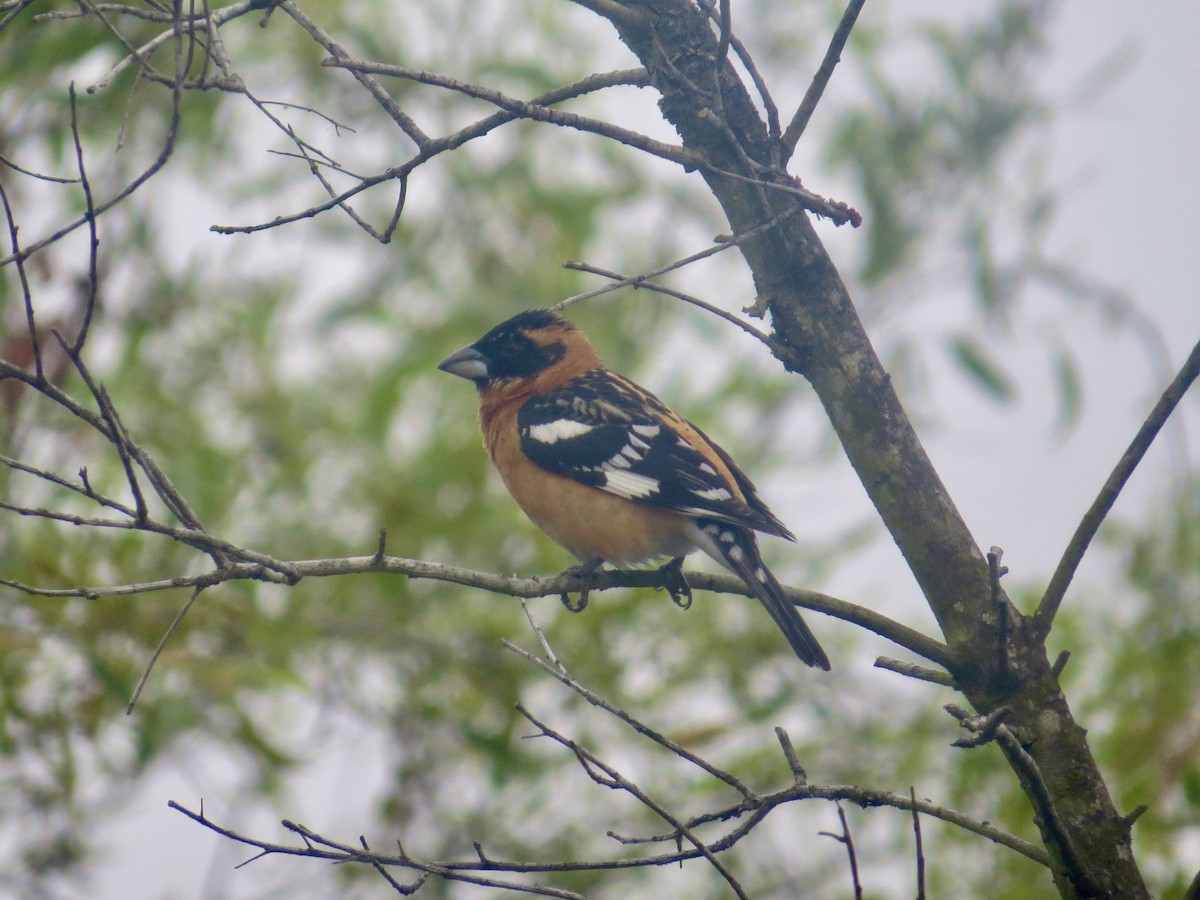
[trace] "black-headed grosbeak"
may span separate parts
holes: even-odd
[[[830,670],[828,658],[760,556],[754,531],[796,539],[760,499],[752,483],[724,450],[645,389],[604,367],[588,339],[569,322],[548,310],[533,310],[519,314],[443,360],[438,368],[476,383],[480,399],[479,415],[485,446],[511,494],[529,518],[549,536],[586,564],[574,571],[593,571],[605,561],[622,567],[669,555],[678,578],[682,557],[698,548],[741,577],[772,617],[799,658],[808,665]]]

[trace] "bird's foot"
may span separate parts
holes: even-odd
[[[682,569],[684,557],[676,557],[658,569],[664,579],[664,587],[669,593],[674,603],[682,609],[687,610],[692,604],[693,598],[690,586]]]
[[[580,579],[581,583],[578,601],[572,601],[569,591],[560,594],[560,600],[565,608],[569,611],[575,613],[581,612],[587,607],[589,599],[589,589],[588,580],[600,569],[604,562],[602,558],[597,557],[585,563],[569,567],[563,572],[561,576],[572,576]]]

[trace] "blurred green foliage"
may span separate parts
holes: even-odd
[[[523,520],[486,468],[469,388],[434,371],[437,360],[507,315],[595,286],[558,265],[578,257],[632,273],[692,252],[725,228],[699,181],[589,136],[515,123],[417,171],[395,239],[378,246],[336,212],[252,236],[215,237],[208,225],[265,221],[324,199],[292,145],[242,97],[211,90],[185,96],[183,129],[168,169],[100,221],[102,285],[89,358],[136,439],[154,455],[212,533],[284,559],[370,554],[383,527],[390,553],[497,571],[556,572],[569,561]],[[304,582],[292,590],[251,582],[204,592],[166,648],[131,718],[121,715],[151,652],[188,596],[183,591],[91,600],[34,598],[0,587],[0,820],[10,822],[6,884],[53,892],[103,865],[96,829],[185,750],[222,756],[238,768],[245,792],[209,800],[209,812],[265,805],[288,813],[307,770],[328,748],[301,727],[306,718],[351,716],[379,736],[387,785],[375,799],[378,820],[352,826],[430,858],[470,855],[475,838],[496,858],[576,859],[620,854],[589,809],[613,799],[585,781],[568,754],[521,738],[531,731],[513,708],[520,701],[664,794],[701,809],[732,801],[553,686],[498,641],[532,642],[517,601],[431,583],[363,576]],[[1034,87],[1050,3],[1005,1],[954,29],[934,26],[901,36],[863,23],[845,65],[864,77],[862,101],[823,110],[828,159],[860,186],[867,248],[857,272],[865,309],[874,314],[938,253],[951,256],[962,274],[952,289],[975,327],[944,336],[959,371],[1000,402],[1019,399],[1009,374],[977,334],[1020,336],[1020,297],[1053,266],[1039,255],[1054,193],[1012,162],[1052,113]],[[903,690],[883,703],[872,675],[842,670],[838,685],[800,678],[766,619],[737,599],[703,597],[684,618],[663,596],[630,591],[599,596],[581,617],[539,601],[536,616],[578,679],[758,786],[781,787],[788,777],[769,727],[783,721],[815,779],[890,788],[941,784],[965,811],[1032,836],[1024,803],[995,757],[944,750],[943,692]],[[1172,813],[1137,833],[1169,884],[1187,881],[1170,841],[1200,806],[1200,777],[1185,729],[1189,685],[1132,649],[1152,630],[1195,672],[1195,612],[1175,579],[1195,576],[1195,515],[1181,510],[1161,536],[1114,535],[1129,557],[1127,588],[1157,599],[1121,628],[1130,648],[1078,691],[1107,728],[1098,745],[1127,802],[1163,803]],[[795,445],[788,429],[813,410],[797,385],[698,314],[641,294],[576,306],[572,313],[615,367],[640,373],[761,474],[769,461],[821,467],[829,444]],[[318,4],[303,8],[361,56],[436,70],[528,97],[596,70],[630,65],[606,30],[567,4]],[[38,2],[10,16],[0,34],[0,153],[27,168],[69,178],[75,171],[65,86],[98,78],[126,52],[96,17],[38,18],[78,7]],[[403,160],[407,141],[345,73],[319,67],[323,53],[277,9],[260,29],[249,16],[224,32],[234,67],[259,99],[305,105],[353,131],[298,109],[275,109],[305,139],[355,171],[376,171]],[[0,522],[0,577],[47,587],[130,583],[205,570],[207,560],[164,539],[6,515]],[[128,180],[156,155],[170,107],[168,91],[127,72],[78,104],[92,182],[103,195]],[[84,466],[93,486],[129,500],[117,456],[81,425],[26,390],[5,393],[3,453],[70,477]],[[842,851],[830,842],[791,866],[795,843],[832,826],[824,809],[777,812],[777,825],[737,852],[757,896],[796,896],[844,878]],[[1047,885],[1038,867],[931,824],[933,895],[1027,896]],[[816,65],[822,31],[784,28],[794,5],[764,2],[738,11],[767,78]],[[76,327],[87,256],[74,236],[29,261],[42,326]],[[82,210],[79,186],[47,184],[1,170],[26,244]],[[692,869],[685,873],[574,874],[553,883],[608,895],[720,895]],[[812,587],[869,542],[871,522],[781,559],[781,574]],[[385,86],[434,135],[488,112],[480,102],[390,81]],[[912,854],[906,818],[882,812],[856,816],[866,857],[878,867]],[[0,498],[92,516],[89,505],[25,474],[2,469]],[[900,40],[917,43],[937,73],[920,91],[894,81],[886,54]],[[753,300],[745,273],[723,257],[698,276],[733,308]],[[651,94],[628,87],[578,106],[617,119],[653,115]],[[5,340],[19,341],[25,325],[21,291],[11,265],[0,285]],[[1083,391],[1068,348],[1053,348],[1066,422],[1077,412]],[[387,184],[353,201],[371,222],[386,222],[396,196]],[[1003,216],[1021,223],[1027,243],[1001,255],[994,232]],[[162,26],[126,17],[114,22],[133,46],[157,36]],[[615,803],[612,817],[631,833],[658,830],[642,813]],[[895,361],[942,350],[899,340],[881,349]],[[723,366],[700,376],[679,362],[711,355]],[[1065,620],[1083,642],[1102,622]],[[84,399],[80,380],[63,370],[63,388]],[[339,869],[342,886],[373,873]],[[153,60],[170,69],[169,43]]]

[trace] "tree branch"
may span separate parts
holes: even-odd
[[[1043,640],[1049,634],[1056,614],[1077,569],[1093,538],[1130,477],[1138,466],[1161,429],[1187,391],[1200,373],[1200,341],[1194,347],[1173,381],[1166,389],[1142,425],[1076,529],[1057,567],[1033,617],[1034,628]]]
[[[387,75],[445,88],[488,102],[519,117],[593,133],[689,168],[694,168],[701,162],[694,154],[677,145],[668,144],[606,122],[509,97],[495,90],[438,74],[388,64],[339,58],[323,60],[322,65],[329,67],[345,68],[355,72]]]
[[[839,24],[832,35],[825,55],[801,103],[785,131],[782,139],[786,155],[784,162],[791,157],[818,104],[831,77],[860,12],[865,4],[865,0],[850,0]]]
[[[286,561],[240,547],[204,532],[149,523],[146,529],[198,549],[224,551],[230,558],[246,560],[198,574],[124,585],[63,588],[46,588],[5,580],[0,582],[30,595],[64,598],[122,596],[182,588],[206,587],[237,580],[271,580],[267,574],[275,571],[293,583],[305,578],[371,573],[388,573],[479,588],[496,594],[529,599],[579,591],[585,584],[578,575],[564,575],[528,578],[483,572],[426,561],[389,556],[372,556]],[[863,627],[941,666],[951,661],[947,648],[938,641],[867,608],[817,592],[785,587],[787,598],[798,605]],[[586,577],[586,585],[592,593],[619,588],[664,588],[664,577],[656,570],[603,570]],[[686,576],[692,588],[750,598],[754,596],[741,580],[731,575],[689,571]],[[133,528],[132,523],[99,522],[30,509],[23,514],[43,515],[82,525],[103,524],[109,527]]]
[[[367,189],[390,180],[406,178],[416,168],[440,154],[451,151],[504,125],[521,117],[517,113],[502,110],[444,137],[430,140],[421,151],[402,164],[372,176],[361,177],[359,184],[322,203],[297,213],[277,217],[266,223],[244,226],[213,225],[209,230],[219,234],[253,233],[313,217],[321,213],[337,207]],[[594,74],[571,84],[555,89],[535,98],[531,103],[543,106],[554,104],[615,85],[643,86],[648,82],[645,70],[635,69]]]

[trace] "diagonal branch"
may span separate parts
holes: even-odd
[[[351,74],[385,110],[419,149],[424,150],[432,141],[408,114],[403,111],[382,86],[368,71],[352,71]],[[349,55],[332,37],[321,28],[291,0],[285,0],[278,5],[286,13],[335,59],[341,61],[349,61]]]
[[[782,139],[787,157],[791,157],[818,104],[831,77],[859,14],[866,0],[850,0],[842,18],[832,36],[824,58],[793,118],[785,131]]]
[[[1200,341],[1194,347],[1176,377],[1164,392],[1128,447],[1077,528],[1063,555],[1039,604],[1033,620],[1036,633],[1044,639],[1051,629],[1054,618],[1077,569],[1090,543],[1130,477],[1143,458],[1153,441],[1184,395],[1200,373]]]
[[[698,767],[714,778],[727,784],[748,800],[757,800],[756,794],[734,775],[716,767],[658,731],[642,723],[624,710],[617,707],[582,684],[563,669],[550,664],[507,640],[502,640],[502,645],[540,668],[545,672],[575,692],[589,703],[602,709],[619,719],[639,733],[678,757]]]
[[[300,212],[274,218],[270,222],[246,226],[212,226],[210,230],[219,234],[253,233],[309,218],[339,206],[363,191],[387,181],[406,178],[416,168],[434,157],[462,146],[470,141],[486,135],[497,128],[521,117],[517,114],[504,109],[444,137],[433,139],[417,154],[405,162],[375,175],[361,178],[359,184],[322,203]],[[612,86],[620,85],[643,86],[648,83],[648,76],[644,69],[631,69],[596,74],[542,94],[530,102],[536,105],[548,106]]]
[[[726,882],[740,900],[750,900],[739,882],[717,857],[713,849],[697,836],[688,825],[651,797],[635,783],[623,776],[620,772],[575,741],[557,732],[539,720],[523,706],[518,704],[517,711],[541,731],[542,735],[548,737],[574,753],[584,771],[595,783],[608,788],[628,793],[670,825],[678,839],[686,839],[710,864]]]
[[[322,64],[328,67],[346,68],[354,72],[387,75],[447,89],[488,102],[519,117],[575,129],[603,136],[686,167],[694,167],[700,162],[695,154],[677,145],[668,144],[639,133],[596,119],[509,97],[499,91],[438,74],[388,64],[342,58],[325,59]]]

